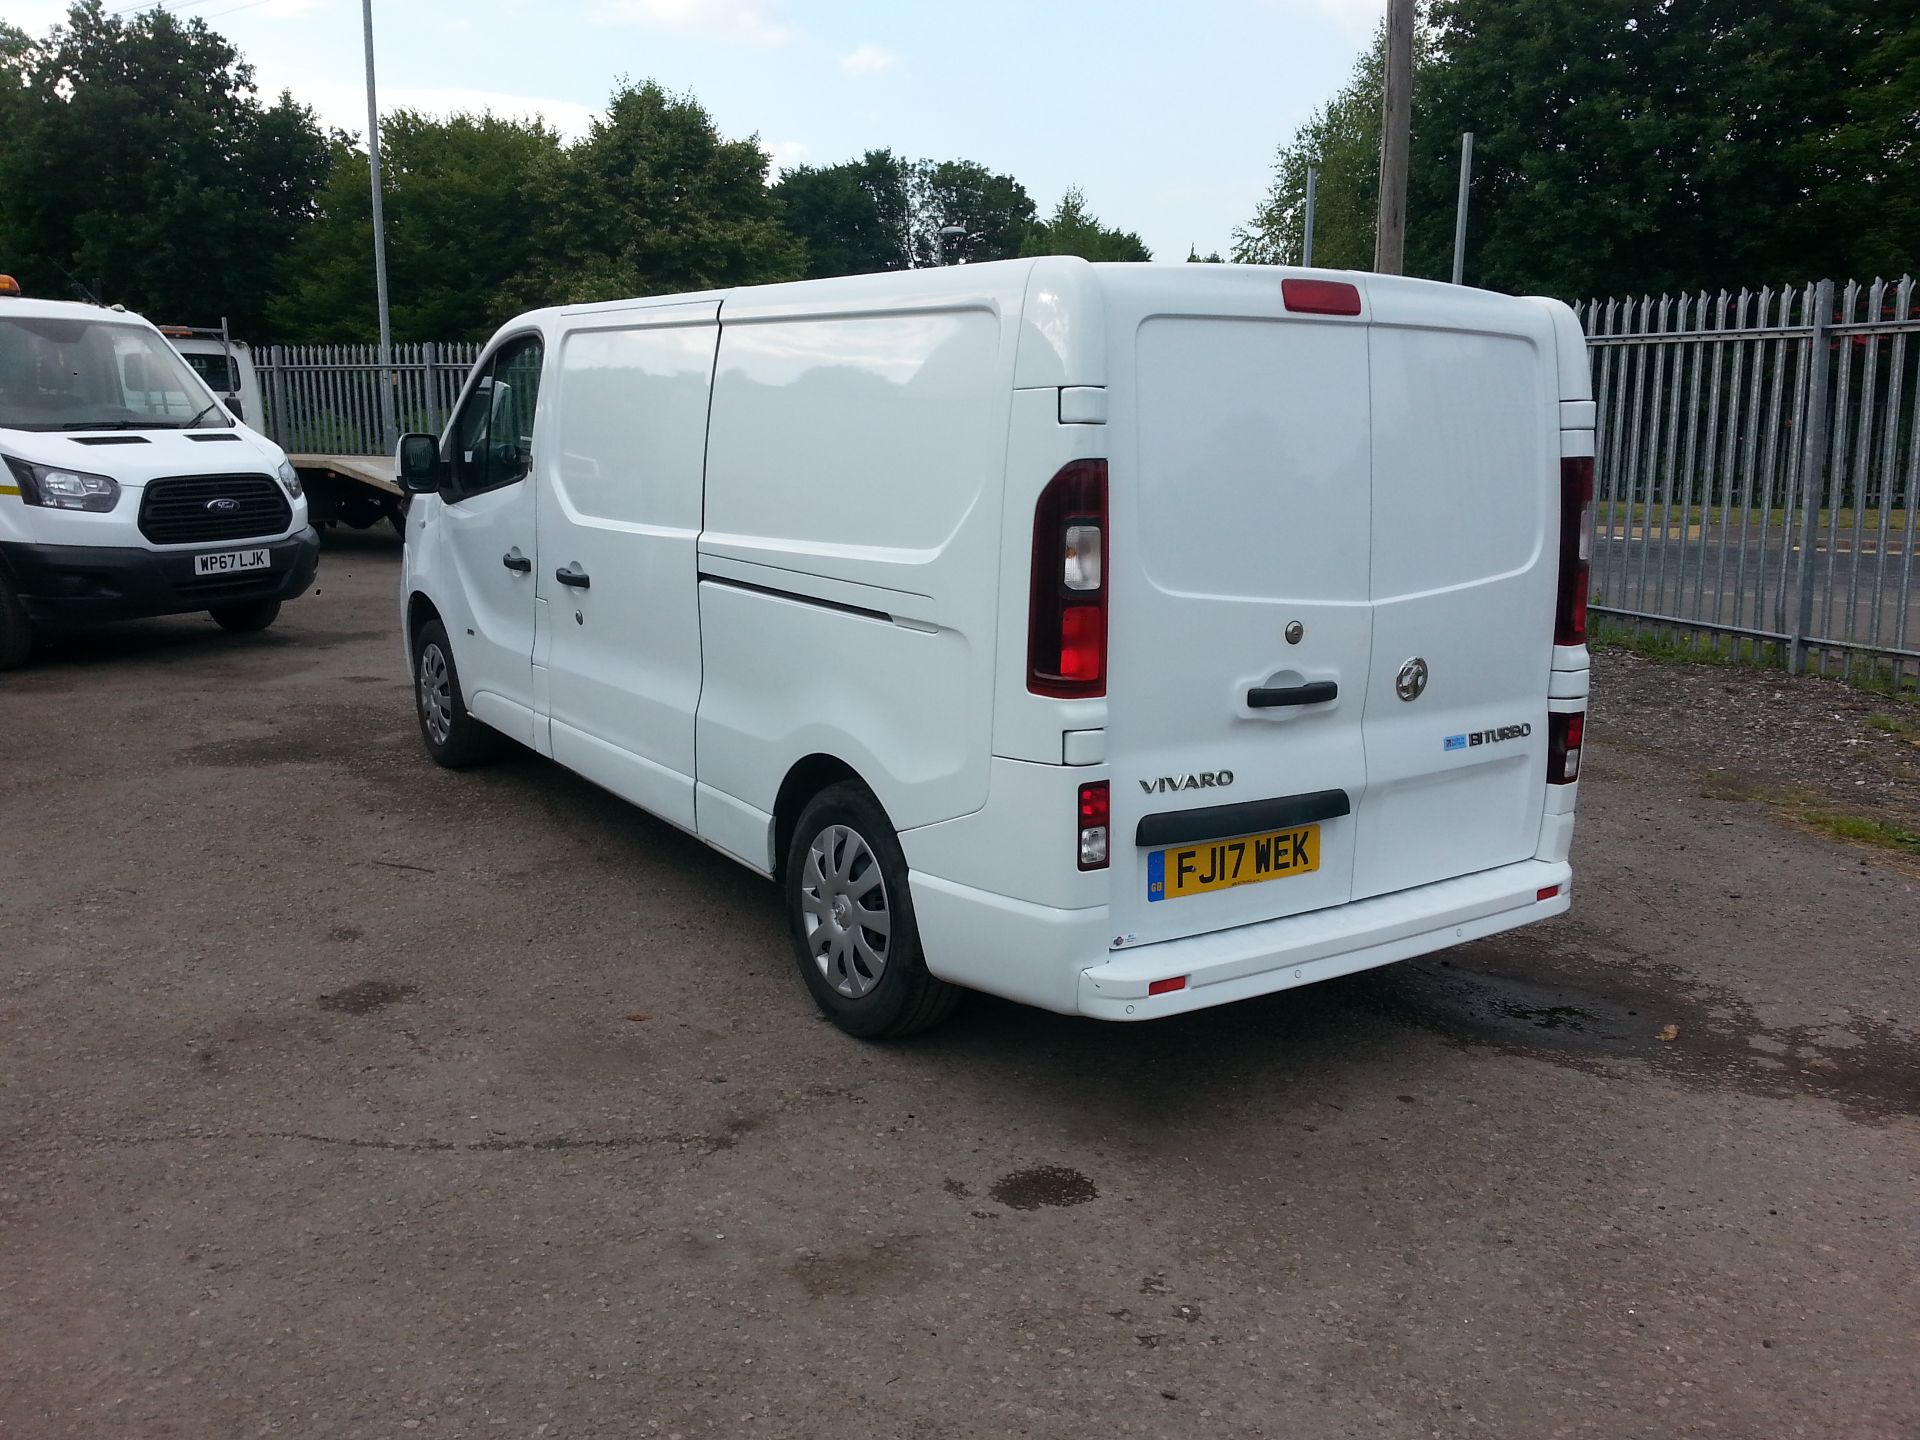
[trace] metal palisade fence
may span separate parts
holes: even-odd
[[[382,433],[378,347],[371,345],[332,345],[324,346],[273,346],[255,354],[266,411],[266,432],[290,453],[377,455],[392,450]],[[393,398],[393,413],[398,430],[439,433],[482,346],[471,342],[429,342],[393,346],[389,385]]]
[[[1920,682],[1920,596],[1914,587],[1920,490],[1920,322],[1912,279],[1583,302],[1576,307],[1588,336],[1598,413],[1592,608],[1618,622],[1754,649],[1800,669],[1911,684]],[[290,452],[382,454],[377,349],[363,346],[271,347],[260,367],[270,434]],[[481,347],[470,342],[395,346],[391,381],[399,430],[439,431]]]
[[[1588,335],[1598,413],[1592,605],[1617,621],[1770,654],[1796,669],[1909,685],[1920,678],[1920,604],[1914,586],[1920,467],[1920,324],[1910,279],[1582,303],[1577,307]]]

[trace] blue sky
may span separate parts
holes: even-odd
[[[1221,250],[1264,192],[1275,146],[1342,82],[1386,0],[1108,0],[956,0],[938,4],[868,0],[374,0],[382,109],[539,111],[566,133],[581,132],[621,75],[696,95],[728,137],[756,134],[778,163],[831,163],[879,146],[913,157],[968,158],[1017,176],[1045,212],[1075,183],[1104,222],[1139,232],[1160,260],[1184,260],[1189,243]],[[289,88],[330,124],[365,130],[360,0],[162,0],[182,16],[203,16],[254,62],[264,89]],[[66,10],[55,0],[0,0],[0,17],[38,34]]]

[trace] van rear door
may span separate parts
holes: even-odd
[[[1364,713],[1367,791],[1359,806],[1352,897],[1363,898],[1526,859],[1537,849],[1545,796],[1546,724],[1557,570],[1558,374],[1551,314],[1530,302],[1459,288],[1369,276],[1373,519],[1369,594],[1373,608],[1372,666]]]
[[[1362,729],[1371,666],[1368,336],[1364,318],[1288,315],[1274,272],[1221,270],[1171,286],[1146,266],[1102,271],[1110,309],[1108,752],[1112,787],[1111,916],[1124,945],[1163,940],[1340,904],[1351,895],[1357,806],[1367,781]]]

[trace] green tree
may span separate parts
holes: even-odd
[[[910,188],[915,265],[987,261],[1017,257],[1036,216],[1035,206],[1023,186],[1010,175],[998,174],[973,161],[920,161],[914,167]]]
[[[1137,234],[1102,225],[1087,209],[1084,193],[1076,186],[1069,186],[1050,218],[1035,223],[1029,230],[1020,250],[1022,256],[1075,255],[1094,261],[1149,261],[1152,254]]]
[[[1820,158],[1849,125],[1875,41],[1876,19],[1898,11],[1911,32],[1914,6],[1867,0],[1698,0],[1686,5],[1630,0],[1435,0],[1436,64],[1417,108],[1409,244],[1410,270],[1442,274],[1450,251],[1458,136],[1464,128],[1477,132],[1467,274],[1473,282],[1506,289],[1585,294],[1749,284],[1849,271],[1868,263],[1859,215],[1824,205]],[[1911,146],[1913,115],[1907,114],[1899,144]]]
[[[1203,256],[1197,251],[1197,247],[1190,243],[1190,252],[1186,263],[1225,263],[1220,253],[1215,251]]]
[[[0,250],[12,271],[36,294],[64,294],[69,273],[113,300],[162,320],[209,323],[226,314],[240,333],[260,333],[277,260],[309,217],[327,168],[327,149],[312,112],[284,94],[270,106],[259,101],[251,69],[232,46],[197,19],[183,21],[159,8],[123,21],[105,10],[101,0],[80,0],[43,41],[25,44],[16,30],[0,36],[0,72],[10,91],[0,110]]]
[[[793,279],[804,273],[805,247],[781,223],[780,206],[765,183],[769,159],[755,138],[730,142],[720,137],[706,111],[690,97],[672,95],[650,80],[639,87],[623,84],[614,94],[604,117],[547,169],[539,189],[544,216],[538,246],[547,260],[537,285],[545,301],[585,301]]]
[[[804,242],[807,251],[806,276],[815,278],[902,269],[914,264],[911,187],[914,167],[888,150],[873,150],[856,160],[825,167],[800,166],[784,173],[772,191],[781,204],[787,229]]]
[[[382,172],[392,327],[395,340],[481,339],[527,303],[534,289],[542,211],[537,187],[562,154],[558,136],[541,122],[462,114],[442,120],[403,110],[382,118]],[[331,175],[320,197],[317,219],[300,235],[282,267],[283,285],[270,310],[273,333],[290,340],[328,343],[370,341],[377,333],[368,158],[351,136],[338,136]]]

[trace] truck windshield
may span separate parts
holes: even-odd
[[[109,319],[86,317],[19,317],[0,314],[0,428],[46,431],[169,428],[230,428],[230,423],[202,382],[163,338],[144,327]]]

